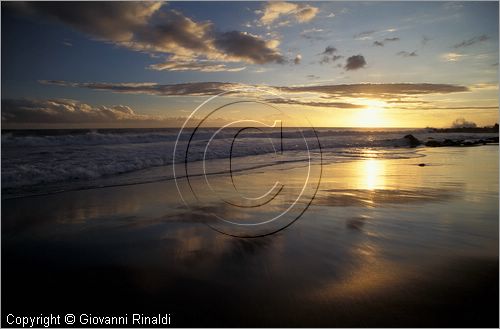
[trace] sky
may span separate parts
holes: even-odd
[[[2,52],[2,128],[178,127],[204,102],[206,111],[225,105],[216,118],[210,117],[205,124],[216,126],[240,120],[261,119],[269,123],[277,119],[290,126],[308,124],[318,127],[449,127],[454,122],[484,126],[498,122],[498,49],[499,13],[498,2],[331,2],[2,2],[1,40]],[[193,115],[201,120],[204,114],[199,110]]]

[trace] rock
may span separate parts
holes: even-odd
[[[419,140],[412,135],[411,134],[407,134],[409,135],[404,136],[404,139],[408,141],[411,147],[415,147],[422,144]]]
[[[442,142],[430,138],[424,145],[430,147],[445,147],[449,146],[458,147],[462,147],[482,145],[486,145],[492,143],[498,143],[498,137],[490,137],[485,139],[468,139],[462,140],[464,139],[456,140],[446,139]],[[407,135],[410,136],[412,135]]]
[[[425,146],[432,147],[438,147],[443,146],[441,142],[434,140],[430,140],[425,143]]]
[[[459,146],[461,143],[461,141],[454,141],[450,139],[445,139],[443,143],[442,142],[442,146]]]

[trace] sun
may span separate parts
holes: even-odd
[[[385,111],[385,107],[387,104],[383,101],[371,99],[365,99],[358,102],[366,107],[361,109],[355,114],[354,121],[355,126],[360,127],[388,127],[388,122]]]

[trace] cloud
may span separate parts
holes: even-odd
[[[329,62],[334,62],[344,57],[345,56],[340,55],[336,55],[328,56],[325,55],[320,61],[319,63],[322,64],[331,63]]]
[[[69,99],[49,99],[45,100],[35,99],[4,99],[2,102],[2,125],[5,127],[19,127],[23,128],[28,127],[45,127],[49,128],[54,126],[72,127],[70,126],[81,127],[146,127],[154,126],[159,127],[177,127],[183,124],[187,118],[183,117],[170,117],[155,115],[145,115],[136,113],[133,109],[126,105],[98,106],[92,105]],[[220,118],[214,118],[210,124],[216,126],[227,122]]]
[[[434,94],[443,94],[470,91],[467,87],[463,86],[447,84],[409,83],[399,83],[395,84],[351,84],[329,85],[295,86],[284,87],[280,86],[265,86],[268,90],[278,93],[292,94],[295,93],[309,93],[326,96],[358,97],[359,96],[392,96],[411,95]],[[217,82],[201,82],[177,84],[137,83],[101,83],[91,82],[83,83],[54,80],[42,80],[40,83],[52,85],[83,88],[120,93],[141,94],[145,94],[165,96],[209,96],[236,89],[248,87],[258,87],[239,83]]]
[[[243,62],[255,64],[261,64],[274,62],[281,63],[285,61],[277,48],[278,40],[265,40],[261,37],[243,32],[235,31],[216,33],[212,22],[208,21],[198,22],[186,16],[176,10],[167,10],[162,8],[163,3],[155,2],[28,2],[11,5],[23,12],[46,17],[65,24],[98,40],[106,42],[137,51],[166,55],[169,61],[179,60],[183,61],[206,60],[229,62]]]
[[[374,41],[373,45],[376,46],[383,46],[388,42],[393,42],[398,41],[401,39],[398,37],[395,37],[391,38],[386,38],[381,41]]]
[[[368,40],[372,39],[374,34],[383,34],[395,32],[398,30],[395,28],[386,28],[388,29],[378,30],[370,30],[364,31],[354,35],[353,38],[357,40]],[[392,39],[398,39],[399,41],[399,38],[386,38],[386,41],[398,41]]]
[[[314,28],[310,29],[307,29],[301,32],[300,35],[302,37],[306,39],[313,40],[325,40],[326,38],[322,36],[318,35],[319,34],[322,32],[324,32],[324,30],[319,28]]]
[[[453,48],[457,49],[458,48],[468,47],[480,42],[482,42],[488,40],[489,38],[488,36],[483,34],[484,35],[476,36],[467,40],[465,40],[459,43],[454,45]]]
[[[466,56],[461,54],[455,53],[444,53],[446,54],[442,54],[441,57],[442,60],[450,62],[454,62],[462,60],[462,57]]]
[[[262,64],[273,62],[279,63],[281,64],[285,62],[285,58],[280,54],[277,47],[280,44],[276,41],[266,41],[260,37],[251,34],[246,32],[232,31],[219,34],[214,44],[220,49],[234,58],[241,59],[251,63]]]
[[[345,66],[344,65],[345,70],[356,70],[365,67],[366,63],[364,56],[360,55],[355,55],[348,58],[347,59]]]
[[[70,87],[86,88],[94,90],[109,91],[117,93],[138,94],[142,94],[168,96],[195,96],[216,95],[229,90],[240,88],[246,85],[235,83],[203,82],[163,85],[155,83],[110,83],[88,82],[81,83],[56,80],[40,80],[39,82],[43,84]]]
[[[308,101],[304,101],[293,99],[276,98],[272,99],[267,99],[266,102],[277,104],[284,104],[317,107],[340,108],[347,109],[351,109],[364,108],[367,106],[357,104],[342,102],[328,102]]]
[[[354,34],[354,39],[365,40],[371,38],[371,35],[377,32],[378,31],[372,30],[368,30],[370,31],[364,31],[359,33],[355,35]]]
[[[147,24],[149,19],[162,7],[162,2],[56,2],[23,2],[12,5],[24,13],[37,14],[59,21],[96,38],[120,42],[130,41],[133,37],[134,31]]]
[[[332,46],[327,46],[323,52],[317,55],[323,55],[323,56],[319,63],[322,64],[324,64],[337,61],[339,59],[343,58],[343,56],[334,54],[338,52],[337,48],[336,48]]]
[[[276,87],[279,91],[287,93],[311,93],[322,94],[327,96],[346,97],[362,97],[377,96],[381,97],[388,96],[418,95],[431,94],[444,94],[469,91],[468,87],[448,84],[437,84],[419,83],[421,84],[409,83],[381,84],[367,84],[352,84],[330,85],[297,86],[289,87]]]
[[[319,11],[319,9],[308,4],[303,4],[284,2],[272,1],[268,1],[263,10],[258,12],[263,14],[260,18],[260,24],[268,26],[274,22],[283,17],[294,19],[296,22],[303,23],[307,22],[311,20],[316,16]],[[285,25],[289,24],[289,21],[282,21],[281,23],[285,22]]]
[[[72,47],[73,45],[71,42],[65,39],[62,43],[64,45],[68,47]]]
[[[443,4],[443,8],[446,10],[456,11],[461,9],[465,6],[463,4],[457,1],[449,1],[451,2],[446,2]]]
[[[312,74],[310,74],[306,76],[307,78],[313,80],[321,78],[319,76]]]
[[[162,70],[171,71],[188,71],[211,72],[238,72],[246,69],[246,67],[229,67],[224,64],[202,61],[167,61],[165,62],[151,65],[147,67],[153,70],[164,71]]]
[[[457,118],[452,124],[452,128],[474,128],[478,126],[473,122],[465,120],[467,119],[461,118]]]
[[[405,51],[401,51],[397,53],[398,56],[407,57],[414,57],[418,56],[416,52],[416,51],[409,52]]]
[[[43,100],[21,99],[16,100],[8,99],[2,101],[2,123],[100,123],[122,121],[153,120],[151,116],[136,114],[130,107],[122,105],[106,106],[94,106],[69,99],[55,99]]]
[[[330,55],[335,54],[333,53],[337,52],[337,49],[335,47],[331,46],[327,46],[325,49],[320,55]]]
[[[384,41],[387,42],[391,42],[398,41],[401,39],[398,37],[394,37],[390,38],[385,38]]]
[[[301,54],[297,54],[294,60],[294,64],[296,64],[296,65],[301,63],[302,57],[302,55]]]

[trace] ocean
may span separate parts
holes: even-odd
[[[232,170],[243,170],[305,160],[318,161],[320,157],[324,164],[374,157],[383,159],[420,157],[419,148],[411,148],[404,136],[410,133],[422,141],[451,139],[476,140],[499,135],[492,133],[436,133],[429,129],[371,129],[349,128],[321,128],[314,130],[310,128],[258,129],[248,129],[240,133],[234,143],[234,136],[239,132],[238,128],[227,129],[216,134],[216,129],[203,128],[196,131],[187,128],[180,136],[177,128],[156,129],[32,130],[2,130],[1,144],[2,148],[2,199],[8,198],[90,188],[143,183],[173,178],[174,147],[177,142],[176,163],[232,158]],[[228,165],[219,165],[213,173],[228,171]],[[213,138],[208,148],[206,143]],[[276,157],[277,151],[282,156]],[[318,154],[321,148],[321,157]]]
[[[312,130],[244,130],[234,139],[239,130],[215,135],[212,128],[180,135],[173,161],[178,129],[9,131],[2,132],[2,281],[3,314],[99,316],[130,316],[137,313],[149,317],[168,314],[174,327],[463,327],[498,327],[498,144],[470,147],[411,147],[404,135],[411,134],[422,141],[452,139],[474,140],[499,136],[485,133],[437,133],[423,129],[325,129]]]

